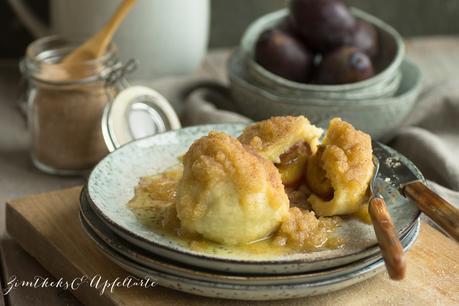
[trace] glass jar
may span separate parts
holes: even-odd
[[[21,70],[28,82],[28,89],[26,95],[28,121],[31,137],[31,156],[35,166],[46,173],[69,175],[82,173],[91,168],[108,153],[102,134],[101,123],[101,118],[105,105],[110,102],[117,93],[123,86],[123,78],[118,78],[113,82],[107,82],[108,78],[118,69],[122,66],[115,46],[111,45],[105,55],[97,59],[62,65],[57,64],[63,57],[81,43],[63,41],[57,37],[46,37],[31,43],[27,49],[25,58],[21,63]]]

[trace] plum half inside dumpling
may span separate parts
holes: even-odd
[[[312,207],[318,216],[330,216],[351,214],[357,212],[366,199],[368,187],[374,171],[374,166],[372,160],[372,152],[371,137],[367,134],[361,131],[356,130],[352,125],[338,118],[334,118],[330,122],[326,135],[316,154],[308,161],[308,165],[306,171],[306,182],[313,194],[307,199],[312,205]]]
[[[301,182],[308,157],[316,152],[320,137],[323,131],[310,123],[308,119],[303,116],[283,116],[281,117],[275,117],[262,121],[256,123],[247,127],[239,137],[239,140],[244,144],[249,146],[261,155],[274,163],[281,175],[283,184],[288,187],[295,187]]]

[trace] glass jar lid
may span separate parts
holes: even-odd
[[[181,125],[177,115],[167,99],[156,91],[150,88],[142,86],[131,86],[119,92],[112,102],[105,107],[102,119],[102,131],[105,142],[110,152],[127,143],[133,140],[160,133],[170,130],[179,129]]]

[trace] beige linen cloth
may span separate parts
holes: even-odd
[[[431,86],[420,95],[416,106],[407,119],[405,125],[388,144],[409,158],[416,164],[427,179],[430,187],[457,207],[459,207],[459,80],[455,81],[445,82]],[[171,102],[178,113],[184,126],[213,123],[236,122],[251,122],[250,118],[245,117],[235,112],[233,107],[231,95],[227,86],[221,83],[212,81],[202,81],[192,78],[179,79],[171,78],[155,82],[154,87],[165,95]]]

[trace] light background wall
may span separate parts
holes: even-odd
[[[369,12],[390,23],[406,37],[411,36],[438,34],[459,34],[459,0],[345,0],[349,4]],[[244,30],[248,24],[263,14],[285,7],[289,0],[211,0],[211,11],[210,48],[233,46],[237,45]],[[21,24],[9,7],[6,0],[0,0],[0,26],[2,30],[2,39],[0,39],[0,58],[16,58],[22,55],[26,46],[33,38]],[[44,19],[48,19],[48,0],[26,0],[34,11]],[[77,0],[60,0],[64,1],[79,1]]]
[[[369,12],[384,20],[392,25],[405,36],[415,36],[433,34],[459,34],[459,0],[347,0],[348,4]],[[210,46],[213,47],[232,46],[237,44],[243,31],[251,21],[264,14],[285,7],[288,1],[286,0],[212,0],[212,12]]]

